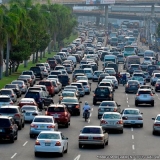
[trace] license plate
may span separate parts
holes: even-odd
[[[54,118],[59,118],[59,116],[57,115],[53,115]]]
[[[147,96],[148,95],[144,95],[142,96],[146,98]]]
[[[72,107],[72,105],[68,105],[68,107]]]
[[[45,143],[45,146],[50,146],[52,144],[50,143]]]
[[[27,113],[24,115],[29,116],[30,116],[30,113]]]
[[[136,123],[134,122],[136,121],[131,121],[132,124]]]
[[[88,137],[89,140],[92,140],[94,138],[92,137]]]
[[[0,129],[0,132],[2,132],[2,129]]]
[[[111,122],[108,124],[113,125],[114,125],[114,122]]]
[[[104,94],[101,94],[101,96],[104,96]]]
[[[131,86],[132,88],[136,88],[136,86]]]
[[[45,128],[45,126],[40,126],[40,128]]]

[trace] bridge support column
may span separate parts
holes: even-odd
[[[100,20],[100,16],[96,16],[96,26],[99,26]]]
[[[107,30],[108,26],[108,5],[105,5],[105,27]]]

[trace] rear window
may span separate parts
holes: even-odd
[[[7,119],[2,119],[1,117],[0,122],[0,127],[6,127],[10,126],[10,121]]]
[[[99,95],[103,93],[104,94],[109,94],[110,93],[108,88],[97,88],[95,92],[98,96]]]
[[[38,139],[60,139],[60,138],[59,134],[49,133],[45,134],[47,133],[41,133],[40,135],[39,133]]]
[[[95,134],[101,134],[101,132],[100,128],[87,128],[87,127],[83,129],[82,133]]]
[[[32,75],[32,72],[24,72],[21,74],[26,75]]]
[[[40,70],[40,68],[39,67],[36,67],[29,69],[33,71],[35,72]]]
[[[17,109],[15,108],[0,108],[0,113],[17,113]]]
[[[29,88],[28,90],[30,91],[31,90],[41,90],[41,88]]]
[[[82,88],[82,85],[80,84],[72,84],[73,86],[77,86],[77,88]]]
[[[51,118],[36,118],[35,117],[34,122],[38,122],[51,123],[53,122]]]
[[[139,91],[139,94],[151,94],[151,91]]]
[[[49,59],[48,63],[51,64],[55,64],[55,61],[52,60],[51,62]]]
[[[5,88],[17,88],[17,86],[15,85],[6,85]]]
[[[99,86],[111,86],[110,83],[100,83]]]
[[[0,102],[10,102],[10,98],[0,98]]]
[[[62,73],[58,71],[56,72],[51,72],[51,75],[57,75]]]
[[[160,77],[160,74],[155,74],[155,77]]]
[[[82,83],[84,85],[88,85],[88,83],[86,82],[79,82]]]
[[[0,90],[0,94],[2,95],[5,94],[3,95],[11,94],[13,92],[6,90],[2,90],[1,92]]]
[[[103,117],[103,119],[121,119],[121,116],[116,114],[104,114]]]
[[[51,86],[51,82],[39,82],[39,85]]]
[[[131,65],[131,68],[139,68],[139,65]]]
[[[113,102],[103,102],[99,105],[102,106],[115,106],[115,103]]]
[[[156,68],[156,66],[148,66],[148,69],[151,70],[155,70]]]
[[[68,76],[59,76],[58,74],[58,79],[61,80],[68,80],[69,79]]]
[[[49,107],[48,110],[48,112],[64,112],[64,110],[65,112],[64,107]]]

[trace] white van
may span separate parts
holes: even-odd
[[[93,75],[93,71],[92,68],[84,68],[84,72],[86,75],[88,79],[92,79],[94,74]]]
[[[113,55],[105,55],[104,58],[104,62],[111,61],[117,64],[117,56]]]
[[[77,61],[75,56],[69,56],[68,55],[67,60],[72,60],[74,64],[74,67],[76,67]]]

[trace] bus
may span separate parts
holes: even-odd
[[[123,56],[125,57],[133,55],[136,55],[136,48],[133,46],[126,46],[124,47]]]

